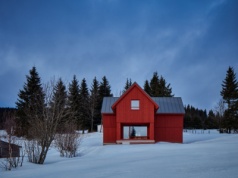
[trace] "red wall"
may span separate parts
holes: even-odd
[[[149,139],[154,139],[156,143],[157,142],[161,141],[170,142],[182,143],[183,141],[183,115],[166,115],[162,114],[164,115],[156,115],[155,118],[155,122],[149,124],[149,135],[148,133]],[[116,140],[120,140],[121,138],[121,125],[123,125],[119,122],[116,122],[116,115],[108,114],[103,114],[103,143],[105,144],[116,143]]]
[[[160,115],[156,115],[155,118],[155,141],[157,142],[161,141],[172,142],[182,143],[183,141],[183,115],[176,115],[162,114]]]
[[[136,87],[128,93],[117,105],[116,107],[117,129],[117,139],[121,139],[122,132],[121,125],[122,124],[128,124],[132,123],[139,124],[146,124],[150,123],[150,134],[148,135],[150,139],[154,139],[154,131],[153,133],[154,127],[154,113],[155,113],[154,109],[154,105],[151,101],[151,100],[146,97],[144,93],[143,93]],[[132,110],[131,107],[131,100],[139,100],[140,104],[139,105],[139,110]]]
[[[103,142],[104,144],[111,143],[116,143],[116,116],[111,114],[110,115],[108,114],[104,114],[102,115],[103,119]]]
[[[132,90],[118,103],[116,108],[117,122],[121,122],[132,123],[136,122],[143,123],[154,122],[154,106],[152,102],[146,97],[145,96],[138,88],[135,88]],[[140,102],[140,109],[138,110],[131,110],[131,100],[139,100]]]

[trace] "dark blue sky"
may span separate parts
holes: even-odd
[[[224,79],[229,66],[233,67],[238,74],[238,0],[152,0],[148,1],[136,0],[6,0],[0,0],[0,107],[15,107],[18,92],[22,88],[31,67],[35,65],[44,84],[54,77],[62,77],[66,84],[70,83],[75,73],[80,83],[85,76],[89,88],[95,75],[99,81],[105,74],[110,82],[114,96],[119,95],[124,86],[126,78],[130,78],[143,87],[145,79],[150,79],[155,71],[162,75],[171,86],[175,95],[183,98],[184,104],[189,104],[202,109],[213,109],[220,98],[221,83]]]

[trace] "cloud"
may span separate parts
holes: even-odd
[[[171,84],[174,94],[183,98],[185,104],[192,104],[196,107],[203,108],[212,108],[215,100],[219,100],[220,83],[224,78],[228,65],[237,66],[238,46],[237,22],[236,18],[238,10],[235,1],[153,1],[148,2],[142,1],[73,1],[46,1],[30,1],[26,3],[0,3],[0,12],[3,18],[0,19],[0,55],[2,64],[0,68],[0,84],[5,84],[6,76],[10,81],[0,90],[5,94],[10,87],[15,89],[10,93],[12,97],[1,99],[0,106],[8,105],[13,106],[17,93],[25,81],[25,76],[32,66],[36,66],[43,82],[47,82],[52,77],[62,77],[65,81],[70,82],[75,74],[80,82],[85,76],[89,87],[95,75],[99,81],[105,75],[109,80],[114,94],[119,94],[123,88],[127,78],[131,78],[142,86],[146,79],[150,80],[155,71],[164,76],[167,82]]]

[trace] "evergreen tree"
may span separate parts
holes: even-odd
[[[79,96],[79,86],[77,78],[76,80],[76,75],[74,75],[73,78],[72,82],[69,85],[68,102],[68,108],[70,115],[69,120],[72,122],[77,124],[77,129],[79,129],[79,120],[80,114],[79,109],[80,105]]]
[[[99,120],[97,119],[98,115],[100,115],[101,114],[99,110],[97,110],[97,107],[99,103],[99,83],[96,78],[96,76],[93,80],[93,81],[90,91],[90,98],[89,102],[90,104],[89,109],[90,107],[90,113],[91,125],[90,130],[93,131],[98,124],[100,124]]]
[[[131,129],[132,129],[130,134],[130,138],[135,138],[136,134],[136,131],[134,127],[132,125]]]
[[[84,78],[81,83],[80,89],[79,92],[79,97],[80,105],[78,109],[79,109],[80,115],[80,127],[82,130],[84,134],[84,130],[88,129],[90,124],[89,113],[90,113],[89,110],[89,94],[87,86],[86,79]]]
[[[159,81],[159,77],[157,73],[158,72],[154,72],[153,76],[150,82],[150,90],[151,88],[150,95],[153,97],[157,97],[161,96],[161,91]]]
[[[202,129],[206,129],[208,127],[205,125],[207,118],[207,111],[205,110],[200,110],[198,111],[201,123],[201,127]]]
[[[172,97],[175,95],[172,95],[172,87],[171,89],[170,84],[166,85],[166,83],[165,79],[161,76],[159,80],[160,91],[160,95],[164,97]]]
[[[51,109],[53,112],[54,113],[58,113],[64,111],[66,113],[67,96],[67,93],[66,88],[61,78],[60,78],[56,84],[53,90],[53,97],[51,103],[50,102]],[[57,130],[63,129],[63,125],[66,121],[66,117],[65,119],[61,119],[63,120],[59,123]]]
[[[16,109],[14,108],[1,108],[0,106],[0,130],[3,130],[4,128],[4,123],[8,121],[5,119],[7,119],[6,115],[10,114],[11,116],[14,115],[14,117],[16,113]]]
[[[238,118],[237,114],[238,108],[238,84],[236,79],[236,75],[232,67],[229,67],[227,71],[226,77],[223,82],[222,84],[222,88],[221,95],[226,103],[227,103],[227,109],[225,110],[224,117],[222,124],[222,126],[229,132],[227,133],[231,133],[231,130],[234,129],[234,130],[238,129]]]
[[[209,129],[214,129],[218,128],[218,123],[216,119],[216,117],[213,111],[211,109],[208,113],[208,116],[206,121],[205,122],[206,128]]]
[[[105,75],[102,79],[102,81],[99,86],[99,94],[101,98],[105,97],[106,96],[113,96],[111,92],[111,86],[110,86],[108,81]]]
[[[229,67],[227,71],[226,77],[224,81],[223,80],[221,95],[228,105],[228,109],[231,109],[234,105],[238,98],[238,84],[236,79],[236,75],[232,67]]]
[[[147,94],[151,96],[151,90],[150,85],[148,81],[149,80],[146,80],[144,86],[144,90]]]
[[[126,83],[124,88],[123,93],[126,92],[127,88],[128,90],[132,84],[132,80],[127,78]]]
[[[57,82],[53,90],[54,90],[53,93],[53,98],[51,107],[52,106],[54,105],[57,106],[59,110],[64,109],[65,109],[67,98],[67,93],[66,88],[61,78],[57,81]]]
[[[193,118],[192,123],[194,129],[202,129],[202,127],[201,118],[197,115],[196,114]]]
[[[18,94],[19,99],[18,97],[16,104],[17,112],[17,120],[16,118],[17,129],[16,131],[18,136],[29,136],[28,131],[30,127],[30,126],[29,122],[31,118],[33,118],[36,114],[39,118],[42,113],[42,109],[44,108],[44,98],[45,94],[44,94],[41,82],[41,80],[37,71],[36,72],[36,67],[34,67],[29,71],[29,75],[26,76],[27,81],[24,85],[22,90],[20,90]],[[27,113],[31,113],[32,117],[26,114]]]
[[[150,96],[155,97],[173,97],[172,92],[172,88],[171,88],[169,83],[167,86],[165,79],[164,80],[163,76],[159,77],[157,72],[154,72],[153,76],[150,82]],[[148,86],[146,86],[146,87],[148,91]],[[146,82],[145,85],[147,85]]]

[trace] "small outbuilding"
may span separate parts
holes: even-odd
[[[3,142],[5,141],[0,140],[0,158],[9,158],[10,156],[10,152],[9,152],[11,149],[11,157],[20,157],[20,150],[22,147],[18,145],[14,144],[10,144],[7,142]],[[10,150],[9,148],[10,146]]]
[[[127,143],[131,144],[136,143],[153,143],[162,141],[166,142],[170,142],[183,143],[183,120],[185,112],[182,100],[180,97],[150,97],[136,82],[120,97],[104,97],[101,112],[102,116],[103,130],[103,144],[123,144]]]

